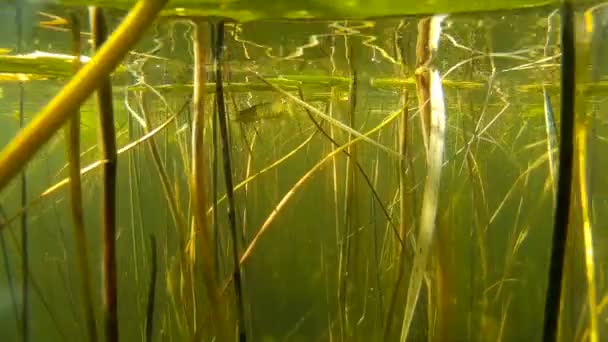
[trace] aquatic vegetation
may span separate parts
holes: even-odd
[[[91,341],[97,341],[97,331],[94,312],[91,277],[89,264],[90,260],[87,245],[85,224],[82,203],[82,185],[80,171],[80,113],[77,113],[68,123],[66,129],[67,154],[69,166],[70,192],[72,218],[74,229],[74,238],[76,245],[81,283],[81,289],[88,333],[88,339]],[[72,14],[71,18],[73,53],[74,56],[79,56],[81,51],[80,34],[80,22],[76,15]],[[73,63],[73,67],[76,73],[80,67],[80,62],[78,58],[74,58]]]
[[[0,51],[0,190],[0,316],[0,332],[15,340],[137,340],[248,341],[461,340],[474,341],[599,340],[606,335],[606,251],[603,247],[607,181],[598,172],[607,164],[601,147],[606,143],[604,59],[605,4],[542,2],[444,2],[346,4],[304,3],[212,2],[195,6],[187,1],[62,1],[56,4],[29,3],[18,11],[25,17],[21,34],[12,25]],[[100,23],[107,23],[108,40],[102,44]],[[78,32],[78,23],[91,22],[91,32]]]

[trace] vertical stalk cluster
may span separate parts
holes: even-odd
[[[423,105],[428,102],[429,110],[428,125],[427,174],[424,186],[422,203],[416,247],[408,289],[404,317],[401,332],[401,342],[405,341],[408,335],[428,263],[430,252],[436,231],[437,210],[438,210],[442,168],[444,157],[445,143],[447,124],[447,115],[440,74],[434,67],[430,66],[432,53],[438,48],[439,34],[441,30],[441,23],[446,16],[435,16],[428,19],[428,23],[424,25],[419,34],[424,34],[425,43],[418,43],[429,51],[423,54],[429,57],[417,70],[418,74],[424,76],[423,82],[417,86],[425,87],[427,90],[419,90],[419,94],[429,94],[428,100],[424,100]],[[423,121],[423,135],[427,134],[425,130],[425,124]],[[425,18],[421,23],[426,23]],[[420,111],[423,116],[424,111]],[[428,299],[432,299],[429,294]]]
[[[21,172],[39,149],[63,126],[75,111],[98,87],[98,82],[104,77],[109,75],[152,23],[158,13],[166,5],[167,0],[140,0],[129,13],[122,23],[98,52],[60,92],[33,118],[29,124],[19,131],[15,138],[10,141],[0,152],[0,190],[4,189],[11,180]]]
[[[222,58],[224,47],[224,22],[220,21],[217,25],[214,53],[214,64],[216,73],[215,77],[216,83],[216,96],[215,96],[218,114],[218,120],[222,145],[224,179],[226,184],[226,190],[228,202],[228,216],[231,236],[233,256],[235,271],[234,269],[233,278],[237,308],[237,313],[239,341],[243,342],[247,340],[244,316],[245,309],[243,299],[243,295],[241,273],[241,268],[239,264],[240,254],[239,242],[241,238],[237,228],[236,217],[236,212],[232,171],[229,136],[228,134],[226,106],[224,98]]]

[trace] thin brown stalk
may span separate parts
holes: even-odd
[[[426,151],[428,151],[429,145],[430,124],[431,116],[430,98],[429,73],[427,66],[431,59],[431,50],[429,46],[429,40],[431,17],[425,17],[418,22],[418,33],[416,49],[416,69],[415,73],[416,83],[416,87],[418,95],[418,101],[421,114],[420,116],[424,146]]]
[[[97,91],[97,98],[99,114],[100,139],[99,146],[106,162],[103,167],[103,201],[102,206],[103,252],[103,287],[105,334],[106,341],[111,342],[118,341],[119,337],[118,325],[117,284],[116,239],[116,193],[117,171],[117,159],[116,136],[114,125],[114,117],[111,82],[109,75],[101,78],[101,84]],[[107,35],[107,30],[104,13],[99,7],[90,7],[90,13],[91,29],[94,48],[97,52],[105,42]]]
[[[234,191],[228,132],[226,108],[224,100],[224,96],[222,68],[222,55],[224,47],[224,22],[220,21],[217,25],[216,36],[216,44],[214,52],[216,72],[216,97],[218,113],[218,121],[222,143],[224,179],[226,184],[226,189],[228,201],[228,218],[229,220],[235,268],[233,275],[237,308],[238,330],[238,338],[240,342],[245,342],[247,339],[247,332],[245,328],[245,320],[244,313],[245,311],[243,293],[241,280],[242,278],[241,270],[238,262],[240,255],[239,242],[241,239],[236,226],[236,210],[234,196]]]
[[[76,252],[81,284],[81,293],[84,309],[84,317],[86,324],[88,335],[88,339],[93,342],[97,341],[97,336],[93,302],[92,284],[90,275],[88,250],[86,240],[85,224],[84,220],[82,200],[82,189],[80,175],[80,113],[76,113],[68,122],[66,129],[66,142],[69,167],[71,212],[74,229],[74,237]],[[76,57],[73,62],[76,73],[80,67],[80,57],[81,52],[80,33],[80,23],[76,14],[71,14],[73,54]]]
[[[158,264],[157,257],[157,248],[156,239],[153,233],[150,238],[150,242],[151,254],[150,258],[151,264],[150,281],[148,293],[148,298],[146,314],[146,324],[145,337],[147,342],[151,342],[153,340],[154,326],[154,320],[156,284]]]

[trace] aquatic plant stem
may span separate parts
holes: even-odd
[[[162,188],[168,204],[170,213],[178,233],[178,240],[181,251],[183,250],[185,245],[185,235],[186,223],[178,208],[176,196],[171,184],[166,168],[163,166],[161,156],[157,145],[154,139],[147,140],[148,149],[152,158],[155,167],[160,179]],[[145,122],[145,126],[142,127],[145,133],[148,135],[151,124],[150,115],[146,101],[143,97],[146,95],[142,92],[140,92],[141,99],[140,104],[141,109]],[[189,98],[186,103],[190,103]]]
[[[391,227],[400,246],[404,247],[403,240],[400,236],[388,210],[382,201],[369,176],[357,160],[353,160],[354,164],[370,189],[370,191],[380,207],[388,223]],[[339,148],[340,144],[332,138],[331,133],[327,133],[320,123],[316,121],[308,109],[305,109],[309,118],[317,128],[317,130],[337,148]],[[348,150],[343,150],[343,154],[350,158],[351,156]],[[300,98],[303,99],[303,94],[301,89],[299,89]],[[303,142],[302,144],[294,149],[296,150],[305,145]],[[239,188],[242,183],[236,186],[235,190]],[[402,108],[407,111],[406,107]],[[308,138],[306,142],[308,142]]]
[[[181,210],[180,212],[176,193],[177,189],[173,188],[166,168],[163,164],[159,148],[154,139],[149,139],[147,142],[148,151],[155,169],[158,175],[163,193],[168,206],[177,236],[178,254],[177,258],[180,272],[180,276],[183,280],[187,279],[191,282],[180,281],[180,295],[189,294],[194,294],[193,287],[194,283],[191,278],[192,274],[192,267],[188,267],[187,254],[188,245],[186,241],[186,233],[187,225]],[[140,91],[137,95],[140,109],[144,122],[142,127],[146,135],[152,123],[148,107],[149,103],[146,98],[146,94]],[[186,305],[190,305],[194,308],[196,304],[194,297],[184,297],[181,301],[184,316],[186,316]],[[183,287],[187,285],[191,286],[190,291],[185,291]],[[192,322],[191,329],[196,325]],[[186,104],[190,104],[189,97]],[[188,272],[186,275],[182,272]]]
[[[151,251],[150,260],[151,264],[150,279],[148,294],[146,316],[145,339],[147,342],[151,342],[153,340],[154,326],[155,292],[156,294],[156,282],[158,265],[157,254],[157,248],[156,239],[153,233],[150,237],[150,245]]]
[[[405,342],[408,335],[426,268],[429,254],[435,232],[441,176],[441,171],[445,146],[446,124],[446,115],[443,94],[439,80],[439,73],[435,70],[430,71],[429,93],[431,97],[431,120],[428,155],[428,174],[424,188],[420,222],[412,271],[408,288],[405,311],[401,333],[401,342]]]
[[[216,68],[216,96],[218,115],[218,120],[220,131],[220,137],[222,141],[223,165],[224,176],[228,201],[228,217],[230,226],[232,245],[232,250],[234,257],[235,270],[233,275],[237,308],[238,329],[238,342],[244,342],[247,340],[247,333],[245,328],[244,307],[240,267],[238,261],[240,257],[239,240],[242,238],[237,234],[236,219],[236,209],[235,205],[230,152],[230,147],[228,133],[226,107],[224,99],[223,79],[222,70],[222,55],[224,47],[224,22],[220,21],[217,25],[216,30],[216,45],[214,51],[214,64]]]
[[[339,267],[342,260],[341,245],[342,238],[341,236],[340,213],[338,174],[338,160],[335,155],[331,160],[331,175],[332,197],[333,201],[336,249],[338,251],[337,262]],[[330,95],[326,106],[326,110],[330,118],[334,119],[335,113],[334,109],[338,97],[336,87],[332,86],[330,89]],[[335,76],[337,69],[335,61],[337,36],[333,35],[330,38],[330,53],[329,58],[331,66],[330,72],[332,77]],[[344,341],[344,315],[342,310],[337,310],[338,334],[340,341]],[[335,126],[329,125],[329,137],[335,141],[336,135]],[[332,328],[331,319],[328,317],[330,321],[329,326],[330,342],[334,342],[333,339],[334,334]],[[338,277],[336,294],[339,294],[340,288],[339,275],[341,274],[338,268]],[[328,154],[332,151],[331,143],[328,147]],[[309,109],[306,113],[309,114]]]
[[[545,300],[543,334],[543,342],[557,342],[558,335],[559,317],[561,298],[564,263],[569,224],[574,144],[574,120],[576,81],[576,67],[574,21],[574,12],[572,0],[564,0],[561,6],[561,47],[562,51],[561,64],[561,122],[558,181],[551,253],[549,268],[548,282]]]
[[[346,150],[349,156],[346,161],[344,184],[344,220],[345,230],[342,239],[339,268],[338,270],[339,284],[338,298],[340,302],[340,309],[343,313],[342,330],[345,332],[343,336],[347,341],[352,339],[355,334],[354,329],[356,325],[351,323],[351,317],[350,313],[355,313],[356,303],[357,296],[353,295],[354,289],[358,286],[357,281],[361,272],[357,269],[358,264],[357,259],[359,252],[357,243],[360,239],[360,235],[355,233],[359,227],[358,212],[359,212],[357,195],[358,189],[355,171],[353,165],[353,160],[357,160],[357,150],[355,144],[349,146]],[[349,109],[347,114],[349,127],[355,127],[355,119],[357,103],[358,76],[353,63],[353,49],[350,41],[348,35],[344,35],[344,41],[345,57],[352,80],[349,89],[348,99]],[[353,135],[348,133],[348,140],[353,140]],[[350,305],[351,310],[347,309]],[[347,21],[344,26],[348,25]]]
[[[588,124],[585,122],[579,122],[576,131],[576,141],[578,161],[579,179],[579,188],[581,207],[581,213],[583,226],[584,248],[584,254],[587,283],[587,302],[589,318],[589,342],[595,342],[599,341],[598,317],[597,308],[597,294],[595,274],[593,233],[591,215],[591,209],[592,201],[589,183],[589,173],[590,169],[589,165],[588,140]]]
[[[69,120],[65,130],[66,134],[66,139],[67,155],[69,167],[70,189],[70,202],[73,226],[74,228],[74,240],[81,285],[82,304],[84,308],[84,318],[87,330],[89,341],[94,342],[98,340],[97,335],[94,311],[91,275],[89,265],[89,258],[87,244],[82,199],[82,188],[80,170],[80,113],[78,112]],[[79,57],[81,53],[80,32],[80,22],[76,14],[72,13],[70,17],[71,22],[72,42],[73,55],[77,57],[73,61],[75,73],[80,69],[80,61]]]
[[[557,130],[551,102],[547,88],[543,85],[542,89],[544,100],[544,114],[547,139],[547,148],[549,157],[548,161],[549,167],[549,172],[551,184],[551,188],[553,195],[553,201],[556,200],[557,176],[557,163],[555,160],[555,150],[557,150]],[[553,11],[547,19],[547,36],[544,49],[544,56],[547,57],[549,52],[549,48],[551,41],[551,37],[554,32],[553,18],[558,11]]]
[[[20,325],[19,309],[18,305],[17,296],[15,289],[13,274],[13,270],[12,269],[5,237],[5,232],[0,231],[0,248],[2,249],[3,265],[5,270],[12,306],[13,306],[15,322],[17,331],[20,331]],[[0,203],[0,218],[4,225],[7,219],[6,213],[2,205]]]
[[[418,33],[416,49],[416,68],[415,72],[416,86],[418,97],[418,103],[421,110],[421,116],[420,116],[423,140],[426,153],[428,154],[431,115],[429,86],[429,71],[427,66],[431,58],[431,52],[429,46],[429,41],[431,17],[425,17],[418,22]]]
[[[421,85],[429,89],[419,91],[429,95],[429,134],[428,147],[426,155],[427,175],[424,186],[423,197],[418,234],[416,241],[416,248],[408,287],[400,341],[405,342],[407,338],[418,300],[419,295],[436,231],[436,224],[439,201],[442,169],[444,157],[447,126],[447,116],[445,100],[440,75],[438,71],[432,67],[427,66],[431,60],[427,60],[423,65],[417,67],[417,72],[429,76]],[[429,58],[438,46],[439,35],[441,31],[441,23],[446,16],[435,15],[429,19],[426,45],[429,51]],[[432,299],[430,286],[428,286],[428,301]],[[419,109],[424,115],[424,107]]]
[[[588,342],[600,342],[597,307],[597,294],[595,270],[593,232],[592,211],[593,201],[591,179],[591,161],[589,149],[591,114],[587,113],[586,98],[581,95],[575,102],[577,117],[575,121],[575,145],[578,164],[578,187],[580,198],[585,267],[585,273],[587,284],[587,307],[589,319],[589,330]],[[584,30],[576,42],[576,74],[579,78],[575,80],[577,85],[588,80],[587,67],[590,63],[590,48],[593,31],[593,18],[590,12],[586,11],[584,15]],[[595,83],[597,75],[593,75]]]
[[[391,339],[391,335],[392,323],[394,319],[397,302],[401,288],[401,284],[404,278],[406,257],[406,245],[403,243],[410,232],[411,228],[408,227],[406,210],[407,200],[406,190],[407,181],[406,177],[407,163],[407,145],[408,113],[408,91],[404,88],[402,92],[403,112],[399,126],[398,134],[399,150],[404,159],[399,162],[398,174],[399,180],[399,199],[400,203],[399,212],[399,233],[398,238],[401,242],[399,252],[399,259],[397,269],[397,277],[388,310],[384,330],[384,340],[387,341]]]
[[[139,263],[137,244],[138,240],[141,244],[143,239],[143,228],[144,227],[143,212],[141,200],[139,179],[137,169],[136,159],[133,154],[129,154],[127,158],[129,197],[129,215],[131,231],[131,241],[133,268],[135,282],[135,286],[139,287]],[[131,115],[127,115],[127,125],[129,141],[133,140],[135,136],[135,131],[134,120]],[[136,231],[139,230],[140,236],[136,238]],[[142,248],[142,253],[145,253],[145,248]]]
[[[213,228],[216,252],[216,274],[220,275],[223,271],[222,264],[222,247],[223,245],[221,232],[219,228],[219,217],[217,208],[219,203],[218,198],[218,172],[219,150],[218,134],[217,111],[217,102],[214,98],[214,110],[212,116],[212,143],[213,147],[212,162],[212,206],[213,210],[212,215]]]
[[[99,121],[99,144],[103,156],[106,161],[103,167],[102,229],[103,251],[102,255],[104,316],[105,330],[105,338],[107,342],[115,342],[119,340],[118,313],[118,298],[116,248],[116,194],[117,172],[117,159],[116,136],[114,125],[114,115],[111,82],[109,75],[100,77],[100,84],[97,91],[97,97]],[[94,50],[98,51],[105,42],[107,35],[107,30],[104,13],[101,8],[93,6],[89,8],[91,30]]]
[[[206,214],[208,205],[206,172],[207,168],[205,154],[204,134],[205,112],[204,107],[205,101],[205,90],[203,86],[206,79],[205,56],[205,51],[207,31],[203,22],[193,21],[194,79],[193,109],[192,126],[192,157],[191,192],[196,232],[201,242],[200,247],[196,243],[195,247],[200,251],[203,269],[201,271],[205,283],[205,287],[210,309],[210,314],[215,326],[216,339],[221,342],[228,341],[229,331],[225,322],[224,303],[220,295],[219,276],[216,272],[217,262],[213,259],[217,257]]]
[[[129,50],[139,39],[151,24],[158,13],[166,5],[167,0],[140,0],[114,33],[98,52],[94,58],[82,68],[79,72],[45,108],[36,115],[28,125],[23,128],[11,142],[4,147],[0,153],[0,192],[18,174],[22,171],[33,156],[65,123],[75,111],[98,86],[98,82],[101,78],[110,74]]]
[[[29,285],[30,272],[29,265],[29,241],[27,225],[28,225],[28,214],[21,215],[20,223],[22,255],[22,289],[21,334],[24,342],[30,341],[29,328]],[[17,33],[17,53],[23,53],[23,6],[24,0],[17,0],[15,6],[15,22]],[[24,82],[20,80],[18,84],[19,88],[19,129],[22,129],[25,123],[24,102]],[[24,167],[20,176],[20,196],[21,206],[27,205],[27,171]]]

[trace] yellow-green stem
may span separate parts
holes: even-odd
[[[118,28],[90,62],[85,66],[79,72],[26,127],[21,130],[18,134],[0,153],[0,190],[4,189],[9,182],[21,171],[34,155],[66,122],[73,115],[75,111],[91,94],[98,86],[99,80],[110,74],[129,50],[140,38],[151,24],[158,13],[166,5],[167,0],[140,0]]]

